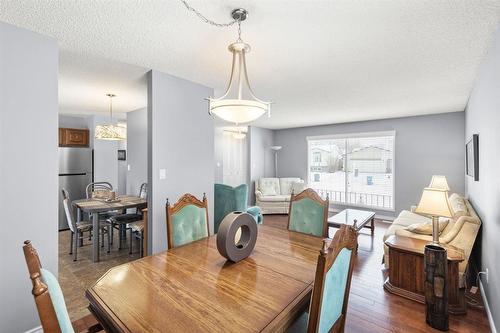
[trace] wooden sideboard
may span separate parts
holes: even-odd
[[[391,236],[385,242],[389,249],[389,269],[388,276],[384,284],[384,289],[392,293],[421,303],[425,303],[425,286],[424,247],[429,243],[429,241],[399,236]],[[459,263],[465,259],[463,250],[457,248],[446,244],[441,245],[447,249],[448,269],[448,274],[449,312],[452,314],[466,314],[466,307],[464,290],[459,287]]]
[[[89,147],[89,130],[87,129],[62,128],[59,128],[59,146],[64,147]]]

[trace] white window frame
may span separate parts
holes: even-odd
[[[345,202],[345,203],[334,201],[330,201],[330,205],[334,204],[347,207],[355,207],[371,209],[381,211],[395,212],[396,194],[395,190],[396,186],[396,131],[385,131],[369,132],[353,133],[337,134],[313,136],[306,136],[307,146],[307,180],[308,184],[311,176],[310,167],[311,160],[310,147],[311,141],[317,140],[338,139],[361,138],[368,137],[372,137],[393,136],[393,145],[392,149],[393,153],[393,161],[392,204],[392,208],[379,207],[367,205],[355,204]],[[345,177],[346,181],[345,189],[347,189],[347,177]]]

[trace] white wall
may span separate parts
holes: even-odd
[[[473,134],[479,134],[479,181],[475,181],[466,175],[466,188],[470,201],[477,211],[482,221],[482,237],[479,241],[478,248],[480,255],[482,270],[489,268],[489,283],[482,279],[485,293],[487,297],[491,313],[496,324],[496,328],[500,330],[500,267],[499,263],[500,253],[500,247],[497,242],[500,235],[500,180],[499,176],[500,166],[500,71],[500,25],[496,33],[494,41],[487,57],[482,65],[466,109],[466,141],[470,139]]]
[[[307,180],[307,136],[356,133],[384,131],[396,131],[395,152],[395,212],[379,211],[380,216],[397,216],[401,210],[409,209],[411,205],[417,204],[423,188],[429,184],[432,175],[441,174],[446,176],[452,191],[463,194],[464,190],[463,176],[464,172],[464,140],[465,118],[464,112],[451,113],[423,116],[379,120],[279,130],[275,131],[275,144],[283,146],[278,155],[278,172],[280,177],[300,177]]]
[[[38,316],[31,290],[32,288],[22,250],[23,241],[30,239],[38,250],[42,265],[57,276],[58,270],[58,201],[58,68],[58,48],[56,40],[0,22],[0,189],[0,210],[3,214],[2,228],[4,234],[0,243],[0,251],[2,270],[0,274],[0,332],[23,332],[40,325]]]
[[[92,146],[94,150],[94,181],[96,182],[105,181],[111,183],[114,189],[118,189],[118,168],[117,151],[119,148],[119,142],[110,140],[99,140],[94,138],[94,129],[96,125],[105,124],[109,124],[109,116],[101,116],[95,115],[90,118],[91,125],[89,127],[91,128]]]
[[[156,253],[167,248],[165,205],[167,197],[174,203],[185,193],[190,193],[201,199],[204,192],[208,195],[210,227],[213,231],[213,198],[214,176],[214,127],[212,118],[207,111],[208,107],[205,98],[213,95],[213,89],[153,70],[148,73],[148,182],[150,186],[149,215],[149,224],[152,235],[152,252]],[[166,169],[166,179],[159,178],[160,169]]]
[[[249,171],[249,203],[252,204],[255,202],[255,181],[264,177],[275,177],[274,164],[274,152],[269,148],[274,145],[275,135],[275,131],[268,129],[254,127],[250,127],[247,136],[249,157],[248,161],[249,165],[248,169]]]
[[[127,113],[127,165],[129,165],[130,169],[127,173],[127,193],[131,194],[138,193],[141,184],[147,181],[147,177],[148,155],[147,153],[148,143],[147,110],[148,109],[145,108],[133,111]]]

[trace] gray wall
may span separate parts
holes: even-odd
[[[127,173],[127,193],[131,194],[138,193],[141,184],[147,181],[147,168],[148,164],[147,147],[148,144],[147,109],[146,108],[133,111],[127,113],[127,159],[126,163],[130,169]]]
[[[215,175],[214,173],[216,183],[223,183],[223,162],[224,142],[223,137],[224,133],[223,130],[223,126],[214,126],[214,153],[215,163],[214,167]]]
[[[149,223],[152,234],[152,252],[156,253],[167,248],[165,205],[166,198],[170,199],[173,204],[185,193],[190,193],[201,199],[204,192],[208,195],[209,207],[210,230],[213,230],[213,221],[214,153],[214,129],[213,120],[207,111],[206,96],[213,96],[213,89],[153,70],[148,73],[148,173],[148,183],[150,184]],[[159,179],[160,169],[166,169],[166,179]]]
[[[411,205],[418,203],[422,190],[430,181],[432,174],[445,174],[453,192],[464,193],[464,146],[463,148],[465,121],[464,112],[371,121],[278,130],[275,134],[275,144],[283,146],[278,157],[278,172],[280,177],[300,177],[307,180],[307,136],[369,132],[396,130],[395,157],[395,212],[386,211],[378,212],[381,216],[394,216],[404,209],[409,209]]]
[[[58,175],[58,130],[58,48],[56,40],[0,22],[0,188],[0,210],[5,214],[2,223],[4,234],[0,243],[0,252],[2,268],[0,275],[0,332],[22,332],[40,325],[33,297],[31,293],[32,288],[22,250],[23,240],[31,239],[38,252],[43,266],[51,271],[57,276],[58,272]]]
[[[489,284],[483,277],[482,282],[497,329],[500,322],[500,265],[498,264],[500,256],[500,248],[497,243],[500,235],[500,180],[499,176],[500,156],[500,132],[499,128],[500,122],[500,26],[496,33],[496,37],[487,57],[482,65],[466,109],[466,141],[470,139],[473,134],[479,134],[479,181],[475,181],[471,178],[466,176],[466,187],[469,198],[482,220],[482,238],[479,245],[481,256],[481,266],[482,270],[489,268]]]
[[[118,178],[118,168],[117,151],[120,145],[118,141],[106,140],[98,140],[94,139],[94,129],[96,125],[109,123],[109,116],[104,116],[96,115],[89,118],[90,123],[89,128],[91,129],[90,133],[92,146],[94,150],[94,181],[98,182],[101,181],[106,181],[112,184],[114,189],[119,191],[118,186],[119,185]]]
[[[268,129],[253,127],[249,127],[247,139],[249,156],[248,160],[249,180],[249,200],[252,205],[255,201],[255,181],[264,177],[275,177],[274,162],[274,154],[270,147],[274,145],[275,139],[275,131]]]

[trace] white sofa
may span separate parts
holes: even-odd
[[[260,207],[263,214],[288,214],[291,195],[292,191],[297,194],[306,188],[305,182],[299,178],[261,178],[255,183],[256,206]]]
[[[465,274],[468,264],[470,255],[481,224],[481,220],[468,200],[456,194],[452,194],[449,199],[454,214],[445,228],[441,231],[439,239],[440,243],[452,245],[465,251],[465,260],[459,264],[460,284],[460,288],[465,287]],[[395,235],[431,241],[433,236],[414,233],[408,230],[409,226],[416,223],[432,223],[430,218],[415,213],[411,211],[403,210],[387,230],[384,236],[384,242],[390,235]],[[384,244],[384,262],[387,269],[389,264],[388,251],[388,247]]]

